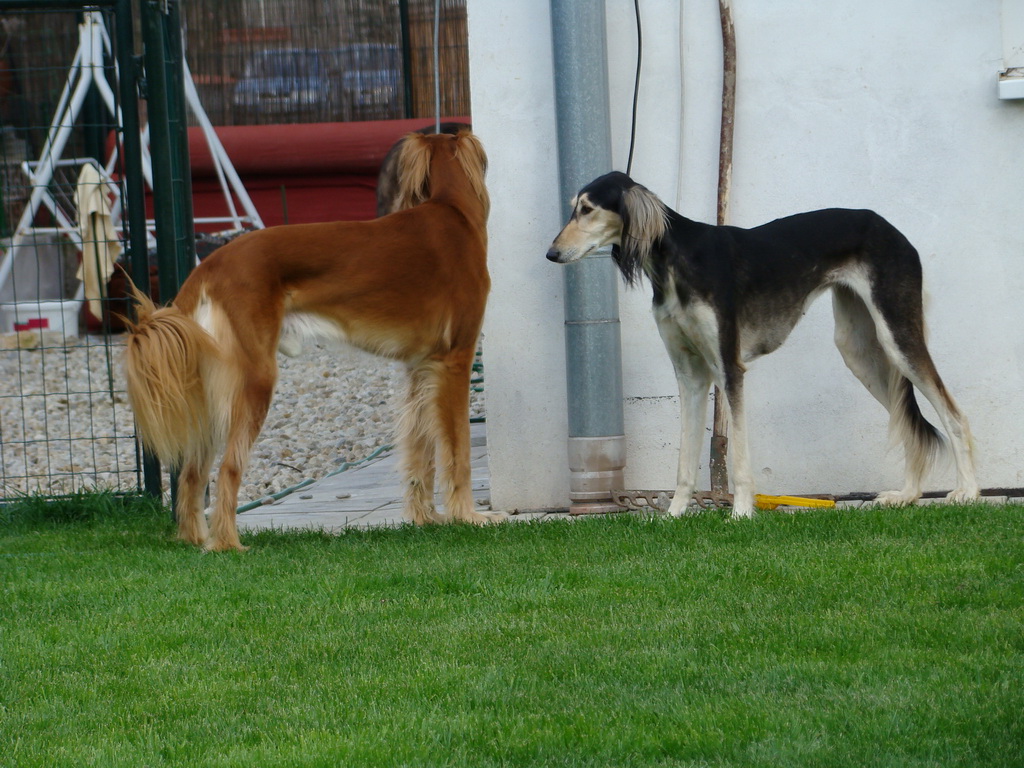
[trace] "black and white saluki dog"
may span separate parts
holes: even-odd
[[[876,501],[892,505],[912,504],[920,497],[924,478],[944,440],[920,412],[912,387],[916,387],[934,407],[951,441],[959,484],[947,497],[949,501],[968,501],[979,497],[969,423],[943,384],[925,344],[921,264],[916,250],[898,230],[873,211],[830,209],[789,216],[751,229],[695,223],[667,207],[657,196],[622,173],[611,172],[586,185],[574,199],[572,217],[550,247],[546,258],[564,264],[576,261],[603,246],[611,245],[613,258],[627,284],[634,285],[644,274],[653,286],[653,312],[664,343],[674,365],[681,399],[682,427],[677,485],[669,512],[677,516],[685,511],[695,488],[710,386],[713,381],[724,393],[731,424],[735,516],[744,517],[754,514],[754,483],[749,461],[743,398],[745,364],[778,348],[819,293],[832,288],[836,343],[848,367],[890,414],[890,432],[905,448],[905,484],[902,490],[881,493]]]

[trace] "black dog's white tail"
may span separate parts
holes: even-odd
[[[833,306],[835,318],[835,342],[848,367],[890,414],[889,433],[892,442],[903,446],[905,454],[905,487],[899,491],[886,492],[884,501],[891,503],[910,503],[919,496],[925,479],[937,457],[945,451],[947,444],[941,433],[922,413],[914,391],[914,383],[907,374],[912,373],[929,400],[939,398],[940,404],[935,408],[941,415],[945,409],[948,414],[946,428],[961,429],[969,434],[963,416],[942,385],[924,346],[905,345],[901,350],[895,341],[893,332],[880,317],[874,317],[865,302],[852,287],[836,284],[833,288]]]
[[[889,396],[890,400],[890,440],[904,446],[907,477],[917,478],[919,486],[923,484],[924,480],[938,456],[946,450],[946,442],[938,429],[925,418],[916,399],[911,381],[892,367],[890,374]]]

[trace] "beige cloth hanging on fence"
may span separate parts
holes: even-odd
[[[85,298],[89,301],[89,310],[96,319],[102,319],[102,299],[106,297],[106,287],[122,248],[112,221],[108,186],[98,169],[92,163],[84,163],[80,170],[75,194],[80,234],[82,238],[82,258],[77,277],[83,282]]]

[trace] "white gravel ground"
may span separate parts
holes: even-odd
[[[2,463],[0,498],[27,492],[53,493],[89,488],[131,488],[135,481],[135,445],[132,418],[126,401],[121,370],[121,341],[115,340],[108,355],[100,338],[92,337],[54,344],[51,338],[44,349],[0,349],[0,459]],[[405,391],[404,366],[348,347],[307,343],[302,355],[293,359],[279,354],[280,376],[274,400],[243,481],[239,502],[244,503],[283,490],[307,478],[319,479],[346,462],[358,461],[392,440],[396,410]],[[473,393],[471,415],[483,416],[483,393]],[[113,381],[107,380],[108,357],[112,363]]]

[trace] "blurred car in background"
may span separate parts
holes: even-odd
[[[401,52],[397,45],[357,43],[322,51],[310,49],[267,49],[252,53],[234,87],[233,106],[243,114],[284,120],[288,118],[330,120],[384,119],[402,117]]]
[[[330,104],[332,92],[319,52],[305,49],[269,49],[252,53],[246,62],[242,76],[237,81],[234,88],[233,101],[234,107],[260,114],[283,115],[299,115],[318,110],[325,104]]]
[[[398,46],[367,43],[359,43],[338,47],[326,54],[329,72],[340,74],[344,111],[350,111],[354,117],[379,117],[392,116],[378,113],[397,109],[400,101],[401,55]]]

